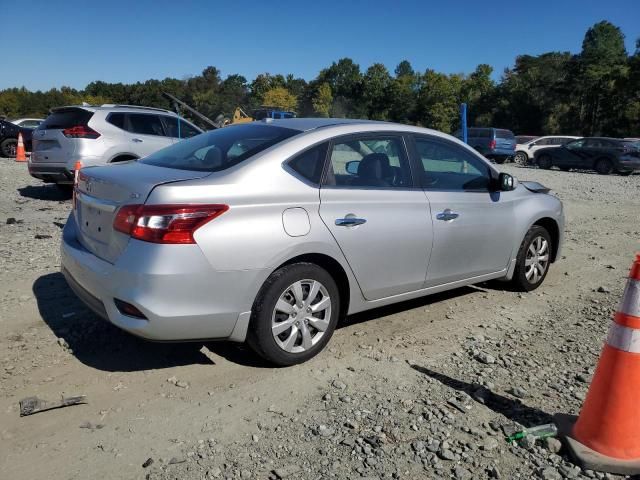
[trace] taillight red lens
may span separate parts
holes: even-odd
[[[99,133],[87,126],[79,125],[62,130],[63,136],[70,138],[77,138],[96,139],[101,136]]]
[[[195,231],[206,223],[221,215],[229,209],[228,205],[215,204],[213,205],[126,205],[119,208],[113,224],[115,230],[129,235],[133,238],[149,242],[171,244],[191,244],[195,243],[193,235]]]
[[[496,141],[497,140],[493,139],[490,141],[489,148],[491,149],[495,149],[496,147]]]

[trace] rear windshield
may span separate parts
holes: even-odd
[[[500,129],[496,129],[496,138],[507,139],[514,139],[514,133],[509,130]]]
[[[201,134],[158,151],[139,162],[162,167],[184,170],[213,172],[225,170],[278,143],[299,133],[301,131],[273,126],[249,124],[226,127]]]
[[[479,138],[489,138],[493,135],[491,129],[472,128],[468,128],[468,137]]]
[[[93,113],[82,109],[75,108],[73,109],[68,109],[55,111],[46,118],[44,122],[39,125],[38,130],[53,129],[65,129],[80,125],[86,126],[93,115]]]

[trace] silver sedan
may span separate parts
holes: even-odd
[[[225,339],[249,343],[258,354],[276,365],[293,365],[313,357],[325,347],[342,316],[495,278],[511,282],[516,289],[527,291],[539,287],[559,253],[565,224],[562,203],[538,183],[520,182],[506,173],[499,173],[486,159],[453,137],[431,130],[398,124],[338,119],[270,119],[207,132],[138,160],[110,166],[82,168],[76,181],[73,212],[65,226],[62,247],[62,270],[71,288],[96,313],[128,332],[152,340]]]

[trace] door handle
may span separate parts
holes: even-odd
[[[144,141],[138,138],[133,138],[132,141],[136,143],[141,143]]]
[[[352,217],[347,217],[343,218],[340,218],[335,220],[335,225],[338,226],[343,226],[348,227],[360,225],[366,223],[366,219],[362,218]]]
[[[438,220],[447,221],[451,221],[459,217],[459,214],[454,212],[450,209],[446,209],[442,212],[437,214],[436,217]]]

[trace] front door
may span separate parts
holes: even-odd
[[[505,270],[517,244],[513,204],[514,192],[490,192],[491,172],[489,164],[455,143],[443,139],[426,136],[414,136],[414,143],[417,169],[421,171],[424,189],[430,203],[433,226],[433,247],[425,285],[427,287],[468,279]]]
[[[330,158],[321,191],[320,215],[341,249],[353,272],[366,299],[373,300],[417,290],[423,287],[432,244],[432,226],[429,205],[424,192],[413,183],[403,136],[381,133],[377,135],[339,137],[331,143]]]

